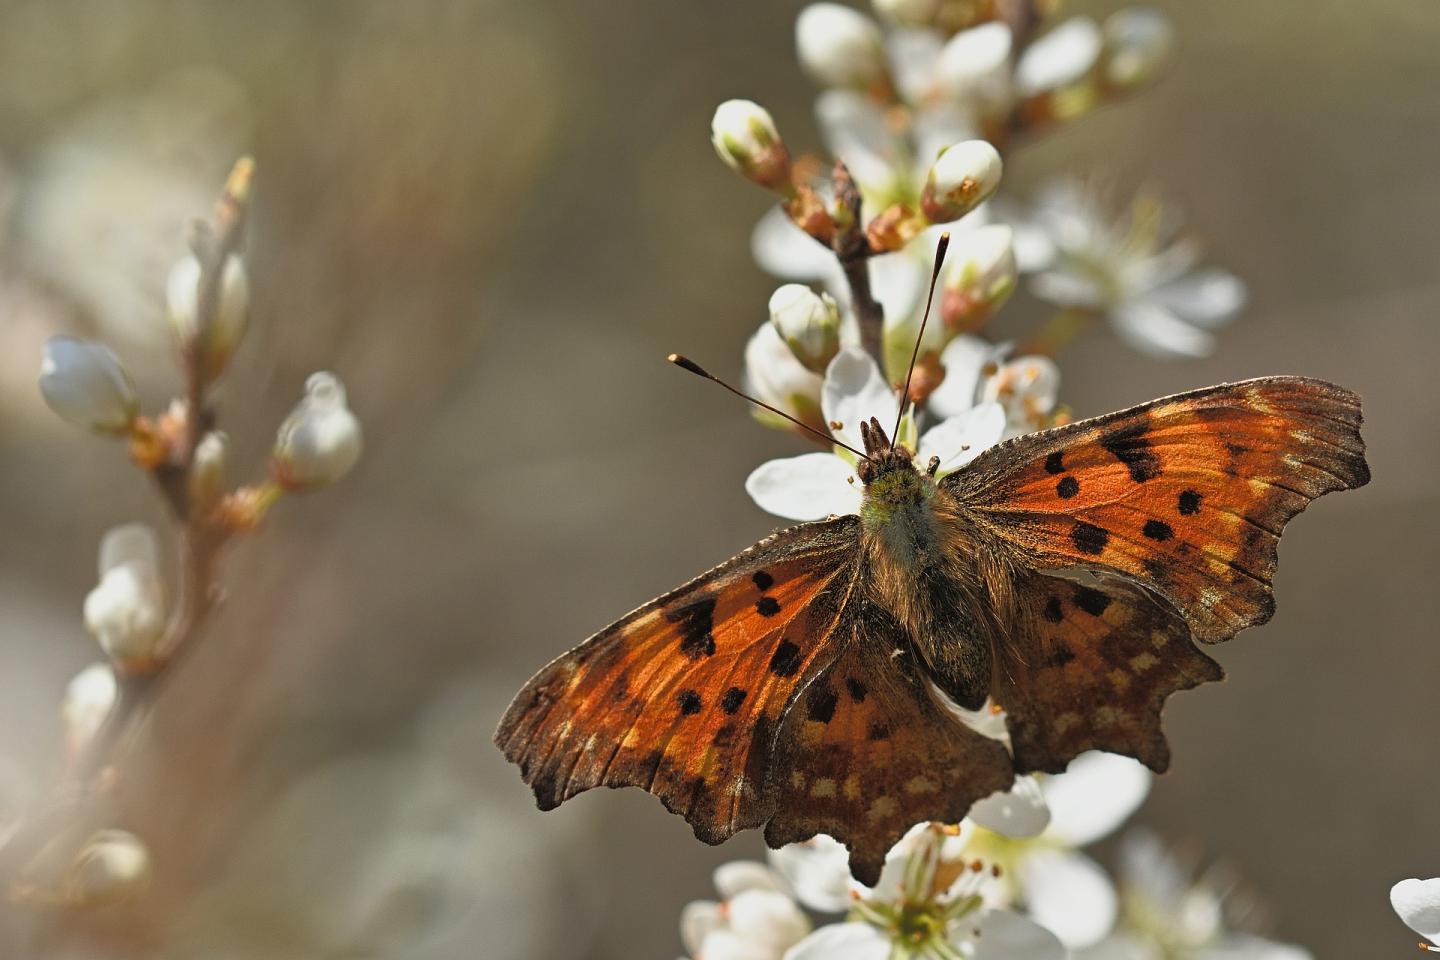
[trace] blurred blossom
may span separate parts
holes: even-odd
[[[204,343],[195,342],[199,332],[198,301],[202,269],[197,258],[192,254],[179,259],[169,271],[166,288],[167,315],[178,344],[184,349],[194,349],[203,362],[206,378],[212,380],[220,375],[245,333],[249,316],[249,296],[245,268],[239,256],[232,254],[227,257],[220,282],[215,312],[206,329]]]
[[[138,411],[138,400],[129,377],[113,353],[103,344],[56,335],[45,343],[38,386],[47,404],[58,415],[69,422],[101,432],[122,432],[130,426]]]
[[[1195,878],[1157,838],[1147,832],[1133,831],[1122,842],[1119,875],[1121,894],[1120,920],[1115,933],[1103,941],[1076,954],[1076,960],[1311,960],[1311,953],[1299,947],[1273,942],[1252,934],[1227,929],[1227,912],[1240,912],[1226,892],[1233,885],[1214,872]]]
[[[742,386],[747,393],[785,412],[818,430],[824,430],[824,421],[820,403],[822,386],[822,377],[808,369],[800,362],[772,323],[763,323],[745,347]],[[752,412],[759,422],[780,429],[794,429],[794,425],[756,406]]]
[[[1397,882],[1391,889],[1390,898],[1393,909],[1406,925],[1431,943],[1419,945],[1424,949],[1433,952],[1440,952],[1440,877],[1423,880],[1412,878]]]
[[[821,86],[857,89],[863,91],[884,87],[886,76],[885,52],[882,33],[875,22],[853,8],[836,3],[813,3],[801,11],[796,21],[796,46],[800,64]]]
[[[1103,26],[1105,49],[1104,69],[1106,82],[1117,88],[1131,88],[1149,83],[1168,61],[1174,47],[1174,29],[1168,17],[1159,11],[1141,6],[1118,10],[1107,18]]]
[[[830,515],[859,514],[862,501],[862,485],[856,477],[854,455],[837,447],[835,452],[813,453],[765,462],[746,479],[746,490],[761,509],[790,520],[818,520]],[[845,348],[830,363],[823,382],[821,401],[824,420],[833,438],[858,450],[863,448],[859,424],[874,416],[888,432],[899,418],[899,401],[872,358],[857,348]],[[1004,424],[1003,410],[996,404],[983,404],[928,428],[915,443],[913,418],[907,414],[901,426],[899,440],[914,448],[916,465],[924,470],[932,456],[940,458],[940,475],[964,465],[999,440]]]
[[[802,284],[787,284],[778,288],[770,298],[769,309],[772,324],[796,357],[809,371],[822,372],[839,350],[839,309],[834,298],[827,293],[817,293]]]
[[[846,922],[819,928],[786,955],[786,960],[887,960],[893,956],[949,958],[958,956],[971,960],[1064,960],[1065,948],[1048,930],[1017,914],[989,906],[986,892],[1004,873],[966,854],[960,836],[935,825],[922,824],[911,830],[889,853],[875,888],[857,894]]]
[[[359,422],[347,407],[345,389],[337,377],[327,372],[316,372],[307,379],[304,397],[280,427],[272,453],[272,473],[278,483],[290,490],[306,490],[333,483],[351,470],[360,457],[363,444]]]
[[[1032,355],[1006,360],[1009,346],[991,344],[978,337],[966,335],[954,338],[941,354],[941,363],[946,372],[945,380],[931,394],[928,400],[929,409],[938,416],[954,417],[981,403],[999,403],[1005,411],[1005,439],[1036,431],[1052,425],[1057,407],[1060,374],[1055,362],[1046,357]]]
[[[780,960],[787,950],[804,938],[811,928],[810,921],[789,896],[784,879],[761,863],[738,861],[722,865],[714,872],[714,883],[722,901],[692,901],[683,909],[680,922],[682,940],[687,951],[698,960]]]
[[[1139,351],[1162,357],[1196,357],[1210,354],[1216,343],[1212,332],[1230,322],[1245,304],[1245,285],[1230,273],[1213,268],[1197,269],[1201,253],[1195,243],[1177,236],[1178,226],[1158,203],[1143,196],[1136,199],[1126,222],[1108,219],[1097,197],[1075,181],[1061,181],[1041,190],[1027,216],[1015,224],[1018,250],[1026,250],[1020,268],[1035,271],[1029,285],[1036,295],[1061,306],[1105,315],[1122,339]]]
[[[1103,43],[1102,32],[1091,18],[1075,17],[1053,28],[1030,44],[1016,65],[1015,82],[1021,96],[1030,96],[1055,90],[1077,82],[1093,69],[1099,58]]]
[[[957,233],[952,241],[939,314],[951,332],[967,332],[983,327],[1008,300],[1016,286],[1017,267],[1013,249],[1013,230],[1003,224],[991,224]]]
[[[228,462],[229,438],[224,431],[208,431],[196,447],[189,477],[191,499],[196,504],[206,507],[214,504],[224,492]]]
[[[166,625],[165,589],[158,562],[158,543],[154,531],[146,525],[136,523],[113,528],[102,539],[99,564],[100,582],[84,599],[84,622],[108,656],[122,666],[142,667],[150,662],[157,653]]]
[[[95,833],[80,850],[68,875],[68,894],[72,902],[85,905],[111,904],[133,898],[145,890],[151,880],[152,866],[149,851],[140,839],[127,831],[109,828]]]
[[[78,754],[92,739],[107,719],[118,698],[118,686],[116,676],[110,664],[97,662],[83,669],[67,685],[61,705],[61,714],[66,736],[67,748],[72,755]]]
[[[244,94],[232,79],[212,69],[188,69],[169,74],[140,95],[117,95],[92,103],[57,131],[29,165],[33,172],[22,184],[18,206],[20,242],[35,269],[75,300],[105,335],[159,359],[169,359],[163,322],[165,278],[170,265],[187,253],[186,243],[191,223],[212,208],[216,188],[232,161],[248,143],[250,120]]]

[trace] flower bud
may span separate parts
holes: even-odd
[[[167,282],[167,312],[173,331],[182,350],[191,351],[201,364],[206,380],[213,380],[221,374],[244,335],[248,322],[248,283],[243,263],[236,254],[227,256],[221,277],[213,314],[204,329],[204,342],[200,342],[199,293],[202,269],[195,255],[187,255],[172,267]]]
[[[154,663],[165,628],[165,591],[158,565],[158,545],[153,530],[144,524],[129,524],[111,529],[102,540],[100,550],[100,582],[87,596],[84,603],[85,624],[107,655],[122,669],[143,670]]]
[[[804,69],[822,86],[866,91],[885,84],[887,72],[883,37],[877,23],[850,7],[827,2],[812,4],[801,11],[796,24],[796,42],[798,57]]]
[[[948,329],[954,333],[970,332],[982,327],[1007,300],[1016,287],[1017,269],[1013,248],[1013,230],[1004,224],[991,224],[959,232],[951,246],[952,265],[948,272],[941,303],[941,314]]]
[[[344,387],[332,373],[316,372],[307,379],[304,397],[280,427],[272,453],[271,472],[275,480],[287,490],[298,491],[320,487],[336,481],[350,470],[358,460],[362,450],[362,437],[359,422],[347,407]]]
[[[1011,94],[1010,61],[1013,39],[1012,31],[1002,23],[994,21],[958,33],[943,47],[934,69],[938,87],[949,99],[972,106],[983,116],[992,116],[1001,112],[1009,106]]]
[[[840,313],[836,301],[827,293],[817,293],[807,286],[800,284],[787,284],[778,288],[769,300],[769,311],[772,324],[798,360],[812,372],[821,373],[839,350],[839,333]]]
[[[118,698],[118,683],[110,664],[96,662],[85,668],[73,678],[67,686],[61,705],[61,714],[68,749],[72,756],[81,752],[93,738],[107,719]]]
[[[109,829],[96,832],[81,849],[70,869],[68,887],[72,902],[83,905],[111,904],[129,899],[143,891],[151,880],[151,858],[145,844],[135,835],[123,830]]]
[[[821,407],[822,378],[802,365],[771,323],[767,322],[750,338],[745,349],[745,361],[742,383],[749,394],[791,415],[818,430],[825,431],[824,416]],[[763,424],[780,429],[798,429],[792,424],[757,406],[752,413]]]
[[[970,140],[955,144],[943,150],[931,168],[921,198],[921,209],[932,224],[956,220],[968,213],[994,193],[1000,182],[1002,167],[1000,155],[991,144],[982,140]]]
[[[721,104],[714,113],[711,126],[712,143],[721,159],[730,167],[757,184],[776,191],[787,192],[791,189],[789,156],[772,118],[764,108],[749,100],[733,99]]]
[[[933,24],[939,4],[939,0],[873,0],[873,5],[878,15],[888,22],[905,27],[925,27]]]
[[[207,508],[216,503],[224,492],[228,458],[228,437],[223,431],[212,431],[205,434],[196,448],[189,476],[189,490],[192,503],[202,508]]]
[[[1173,49],[1174,33],[1172,22],[1164,14],[1154,9],[1137,7],[1119,10],[1106,20],[1103,27],[1105,47],[1104,74],[1107,84],[1117,89],[1132,89],[1150,82],[1166,64]]]
[[[1059,25],[1033,42],[1025,51],[1016,67],[1015,81],[1020,95],[1027,97],[1052,91],[1075,84],[1086,76],[1096,64],[1102,50],[1102,39],[1099,27],[1089,18],[1075,17]]]
[[[138,401],[132,383],[114,354],[102,344],[57,335],[46,342],[44,350],[39,386],[47,405],[58,415],[69,422],[101,432],[122,433],[130,427],[138,411]]]

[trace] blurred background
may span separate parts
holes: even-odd
[[[42,342],[57,331],[106,339],[132,370],[152,411],[178,389],[161,308],[164,273],[238,152],[253,151],[259,168],[249,252],[253,325],[218,398],[237,464],[259,475],[275,428],[313,369],[337,371],[367,432],[361,467],[335,489],[280,504],[261,533],[230,552],[225,609],[145,727],[115,819],[152,844],[157,880],[142,903],[84,914],[6,910],[6,956],[237,958],[345,957],[670,958],[681,952],[676,920],[686,900],[712,895],[708,872],[721,861],[762,853],[755,834],[712,850],[640,791],[596,791],[542,816],[489,737],[509,697],[534,670],[623,612],[753,542],[774,525],[743,493],[743,477],[764,458],[803,452],[800,440],[756,426],[737,401],[668,367],[663,355],[677,349],[732,377],[775,283],[751,262],[748,233],[769,200],[716,162],[706,127],[715,104],[734,95],[763,101],[795,150],[819,146],[791,35],[801,2],[336,2],[0,1],[0,482],[0,758],[12,804],[45,787],[59,763],[58,698],[70,676],[99,655],[79,618],[100,534],[117,522],[164,519],[150,488],[117,446],[87,437],[51,416],[34,389]],[[1178,365],[1139,358],[1099,330],[1065,355],[1062,397],[1081,417],[1219,381],[1284,372],[1330,377],[1364,395],[1373,484],[1318,504],[1285,535],[1275,621],[1215,652],[1231,680],[1172,700],[1166,719],[1176,758],[1137,820],[1234,864],[1270,905],[1277,935],[1327,957],[1408,956],[1414,944],[1385,898],[1395,879],[1440,871],[1436,808],[1440,505],[1436,224],[1440,219],[1440,18],[1416,0],[1185,4],[1168,1],[1180,38],[1176,65],[1157,88],[1016,150],[1007,160],[1005,191],[1020,198],[1057,172],[1095,173],[1126,192],[1153,184],[1185,210],[1214,260],[1248,280],[1252,302],[1210,359]],[[1004,315],[1034,322],[1039,307],[1019,296]],[[1103,14],[1119,4],[1075,0],[1072,10]]]

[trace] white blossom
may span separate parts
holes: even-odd
[[[750,474],[745,489],[762,509],[782,517],[799,520],[819,520],[827,516],[858,513],[863,499],[853,460],[839,453],[813,453],[766,462]],[[828,367],[822,386],[821,403],[824,420],[835,440],[861,450],[860,423],[875,416],[887,432],[899,418],[899,400],[871,357],[857,348],[842,349]],[[899,442],[913,445],[917,465],[923,469],[933,455],[940,458],[940,474],[960,468],[998,440],[1005,424],[1003,410],[996,404],[980,404],[955,417],[945,419],[924,432],[916,443],[912,438],[913,426],[902,422]]]
[[[1158,10],[1142,7],[1130,7],[1117,11],[1107,18],[1103,25],[1105,47],[1104,72],[1107,83],[1119,88],[1132,88],[1149,82],[1163,67],[1171,55],[1174,44],[1174,29],[1170,19]]]
[[[944,223],[959,219],[990,197],[999,186],[1003,165],[998,151],[985,140],[967,140],[945,148],[930,169],[921,199],[921,208],[932,223]]]
[[[1226,929],[1225,888],[1207,877],[1193,878],[1153,835],[1133,830],[1122,843],[1120,861],[1121,913],[1116,932],[1099,943],[1076,953],[1076,960],[1312,960],[1311,953],[1299,947],[1270,941],[1252,934]]]
[[[771,296],[768,307],[772,323],[798,360],[809,370],[822,372],[839,350],[840,311],[835,299],[827,293],[817,293],[803,284],[787,284],[778,288]]]
[[[954,417],[972,408],[978,403],[999,403],[1005,411],[1005,439],[1048,427],[1057,405],[1060,373],[1054,361],[1044,356],[1028,355],[1007,360],[1008,344],[992,345],[977,336],[958,336],[947,345],[941,355],[941,363],[946,372],[945,379],[928,398],[929,409],[938,416]]]
[[[1421,944],[1424,949],[1440,954],[1440,877],[1423,880],[1412,878],[1397,882],[1391,889],[1390,896],[1392,907],[1403,922],[1413,930],[1429,941],[1429,945]]]
[[[229,443],[228,435],[222,431],[208,431],[196,446],[189,476],[189,490],[192,501],[203,506],[209,506],[216,502],[223,492],[227,472]]]
[[[110,664],[96,662],[83,669],[68,683],[61,704],[61,715],[65,730],[67,745],[72,754],[78,753],[96,734],[109,716],[118,698],[118,682]]]
[[[755,182],[772,189],[782,189],[787,185],[789,173],[788,155],[772,117],[763,107],[749,100],[733,99],[721,103],[714,112],[711,124],[712,143],[718,155],[728,166]]]
[[[212,379],[220,374],[243,337],[248,324],[249,312],[248,283],[244,266],[239,256],[232,254],[227,257],[220,279],[215,310],[206,329],[203,343],[197,342],[199,320],[198,316],[199,286],[202,271],[198,260],[192,253],[177,261],[168,275],[166,290],[167,314],[178,343],[185,349],[194,350],[203,364],[207,377]]]
[[[681,936],[687,951],[698,960],[780,960],[787,950],[802,940],[812,929],[809,920],[788,894],[784,879],[761,863],[738,861],[722,865],[714,872],[714,882],[722,901],[693,901],[685,906],[681,916]]]
[[[1009,27],[998,21],[983,24],[958,33],[947,41],[938,56],[934,68],[934,87],[953,102],[967,105],[980,117],[998,116],[1008,109],[1014,95],[1011,59],[1013,36]]]
[[[1164,357],[1199,357],[1212,352],[1214,345],[1213,331],[1231,321],[1246,302],[1245,285],[1233,275],[1215,268],[1197,269],[1199,250],[1194,243],[1176,237],[1176,225],[1159,205],[1144,198],[1137,199],[1127,223],[1109,221],[1095,196],[1073,181],[1062,181],[1043,189],[1033,205],[1028,221],[1014,224],[1018,233],[1029,234],[1022,245],[1029,255],[1021,258],[1021,269],[1035,270],[1029,284],[1035,295],[1062,306],[1104,314],[1122,339],[1141,352]]]
[[[70,869],[68,877],[68,893],[74,902],[87,905],[115,903],[134,897],[148,886],[152,872],[151,856],[144,843],[136,836],[126,831],[115,829],[97,831],[84,845]]]
[[[102,538],[99,565],[100,582],[84,599],[84,618],[86,625],[107,655],[118,664],[140,666],[149,663],[156,655],[165,630],[165,590],[158,563],[158,543],[154,531],[146,525],[136,523],[113,528]]]
[[[882,83],[886,75],[884,44],[880,29],[874,21],[850,7],[835,3],[813,3],[801,11],[796,23],[796,49],[801,64],[822,86],[866,90]]]
[[[1099,26],[1088,17],[1075,17],[1053,28],[1029,45],[1016,66],[1015,83],[1021,96],[1030,96],[1051,91],[1076,83],[1092,70],[1101,55],[1104,40]]]
[[[304,397],[280,427],[272,454],[272,470],[278,482],[289,489],[300,490],[322,486],[336,481],[350,470],[358,460],[363,446],[359,422],[347,407],[345,389],[337,377],[327,372],[316,372],[307,379]]]
[[[976,329],[985,324],[1009,298],[1016,286],[1017,266],[1013,249],[1013,229],[1003,224],[989,224],[956,234],[951,245],[949,264],[946,269],[940,314],[947,327],[956,332]]]
[[[103,432],[122,432],[130,426],[138,411],[138,402],[133,385],[115,355],[103,344],[57,335],[45,343],[39,387],[48,406],[58,415],[69,422]]]
[[[747,393],[785,412],[816,429],[823,430],[824,422],[820,405],[822,377],[808,369],[800,362],[772,323],[763,323],[745,347],[742,386]],[[780,429],[793,429],[793,425],[769,412],[757,407],[752,412],[761,423]]]

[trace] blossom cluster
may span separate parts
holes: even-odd
[[[799,62],[820,88],[815,115],[829,158],[794,154],[769,111],[748,99],[723,102],[712,117],[711,139],[722,161],[779,201],[755,226],[751,246],[759,265],[785,282],[769,298],[768,317],[745,345],[743,382],[764,424],[831,441],[823,449],[763,463],[748,476],[746,490],[761,509],[790,520],[859,513],[856,454],[863,422],[898,423],[897,439],[943,476],[1001,440],[1066,422],[1057,358],[1068,342],[1105,322],[1120,340],[1148,356],[1201,357],[1245,304],[1245,285],[1228,272],[1201,265],[1200,250],[1164,204],[1143,194],[1117,217],[1092,182],[1074,178],[1046,185],[1026,204],[998,194],[1005,168],[1036,135],[1138,91],[1160,74],[1174,44],[1166,17],[1142,7],[1121,10],[1100,23],[1082,15],[1055,22],[1055,3],[958,0],[874,0],[874,15],[834,2],[813,3],[798,15],[795,39]],[[1210,874],[1196,876],[1154,837],[1134,832],[1123,841],[1118,884],[1081,849],[1121,827],[1149,792],[1150,773],[1130,758],[1093,753],[1079,756],[1062,775],[1020,778],[1010,791],[982,800],[960,824],[918,824],[893,848],[873,889],[851,880],[845,848],[827,836],[772,852],[769,863],[731,862],[715,873],[718,900],[692,902],[681,919],[682,940],[695,960],[882,960],[886,958],[1052,958],[1307,957],[1307,952],[1230,927],[1239,912]],[[1049,304],[1054,314],[1001,339],[1002,310],[1022,283],[1030,293],[1024,308]],[[1008,743],[1003,710],[991,706],[961,718],[982,733]]]
[[[232,486],[228,435],[219,429],[209,392],[225,374],[250,325],[249,283],[242,251],[254,165],[247,157],[236,163],[209,220],[197,221],[188,253],[171,266],[165,285],[165,316],[175,348],[184,389],[159,415],[145,415],[133,380],[115,353],[103,343],[55,335],[44,346],[38,388],[51,411],[70,423],[124,443],[134,464],[149,476],[174,519],[178,562],[174,578],[167,578],[158,531],[143,523],[123,523],[104,534],[99,545],[98,583],[83,600],[83,619],[105,659],[82,670],[68,685],[61,706],[68,764],[48,806],[28,811],[0,850],[0,863],[20,874],[5,878],[14,892],[31,900],[72,904],[106,903],[132,895],[146,885],[152,868],[144,841],[123,829],[109,828],[72,837],[74,825],[89,821],[94,813],[75,806],[102,796],[116,779],[113,750],[147,705],[165,671],[194,644],[217,604],[220,549],[234,537],[254,530],[281,496],[324,487],[349,472],[359,459],[362,443],[360,424],[348,407],[344,387],[334,374],[319,371],[308,378],[302,398],[278,429],[264,480]]]

